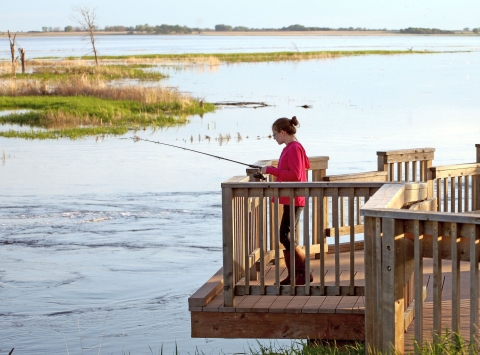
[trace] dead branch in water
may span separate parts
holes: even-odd
[[[256,108],[272,106],[266,103],[262,102],[240,102],[224,101],[226,102],[221,102],[213,103],[213,105],[218,106],[232,106],[241,107]]]
[[[19,48],[20,57],[21,61],[22,70],[22,74],[25,74],[26,72],[26,62],[25,58],[26,54],[25,53],[25,49],[23,48]]]

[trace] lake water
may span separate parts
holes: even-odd
[[[30,141],[0,138],[0,353],[7,353],[15,346],[15,354],[140,354],[173,353],[176,345],[181,354],[208,353],[240,353],[257,344],[252,340],[191,339],[187,298],[221,267],[221,182],[235,175],[245,175],[243,166],[209,157],[150,143],[121,139],[133,136],[133,132],[122,137],[92,138],[76,141]],[[102,37],[102,54],[209,52],[281,50],[293,41],[300,49],[351,48],[429,48],[468,52],[435,54],[355,57],[297,62],[222,65],[214,68],[162,69],[171,76],[163,83],[209,101],[262,101],[272,105],[265,108],[224,108],[202,117],[194,116],[186,126],[154,131],[136,132],[142,137],[203,151],[248,163],[279,156],[281,148],[268,138],[272,121],[279,117],[296,115],[300,122],[298,137],[310,156],[325,155],[330,157],[328,174],[376,170],[376,151],[420,147],[437,148],[434,165],[475,161],[475,144],[480,142],[480,37],[324,37],[320,38],[163,36],[127,37]],[[32,38],[29,47],[38,49],[38,56],[51,56],[54,48],[71,46],[74,53],[82,52],[70,38]],[[303,104],[313,105],[311,109],[299,108]]]

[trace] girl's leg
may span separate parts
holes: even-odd
[[[280,226],[280,242],[284,245],[285,249],[283,250],[285,261],[286,266],[288,271],[287,277],[280,282],[280,285],[290,285],[290,259],[291,253],[290,248],[291,244],[290,231],[290,205],[283,205],[283,213]],[[295,281],[297,285],[299,281],[304,280],[304,276],[300,278],[298,277],[298,273],[305,269],[304,262],[301,265],[301,260],[297,261],[298,257],[299,258],[297,254],[302,253],[301,249],[299,247],[295,247],[295,258],[296,276]],[[296,235],[298,235],[299,227],[299,221],[301,213],[304,208],[299,206],[294,206],[295,220],[295,229]],[[296,239],[292,242],[296,245]],[[304,285],[305,281],[303,281]]]
[[[280,226],[280,241],[284,246],[287,251],[290,251],[290,215],[291,205],[283,205],[283,213]],[[304,208],[300,206],[294,206],[295,220],[295,229],[296,235],[298,235],[299,227],[299,222],[300,216]],[[294,240],[295,245],[298,244]]]

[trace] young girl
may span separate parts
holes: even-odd
[[[266,173],[276,177],[276,182],[307,182],[306,171],[310,166],[310,164],[303,147],[297,140],[295,136],[296,132],[296,126],[300,125],[295,115],[292,119],[284,118],[280,118],[275,121],[272,126],[273,137],[279,145],[284,144],[286,145],[281,154],[278,164],[278,168],[271,166],[261,168],[261,173]],[[280,242],[286,247],[283,251],[288,272],[288,276],[279,283],[282,285],[290,285],[290,213],[294,213],[295,217],[295,227],[297,231],[300,215],[304,208],[305,204],[305,197],[294,197],[294,206],[290,206],[290,197],[279,197],[279,203],[283,205],[283,213],[280,226]],[[295,284],[300,285],[305,284],[306,277],[305,272],[305,255],[301,248],[296,245],[294,254],[295,266]],[[310,281],[313,281],[313,275],[310,273]]]

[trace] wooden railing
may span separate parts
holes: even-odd
[[[224,306],[234,306],[234,295],[365,295],[365,309],[366,343],[369,351],[396,352],[403,353],[406,328],[410,302],[414,299],[415,327],[415,342],[422,344],[424,331],[423,306],[425,291],[423,283],[423,258],[433,258],[433,333],[436,337],[442,330],[442,305],[451,304],[451,331],[458,332],[460,321],[460,261],[469,261],[469,281],[470,339],[475,346],[478,338],[478,273],[480,234],[480,217],[466,213],[480,210],[480,144],[478,144],[476,163],[433,167],[434,148],[378,152],[378,172],[326,176],[328,157],[319,157],[312,165],[311,182],[297,183],[255,182],[252,177],[235,177],[222,184]],[[297,240],[303,247],[307,256],[307,275],[316,264],[323,275],[327,246],[327,236],[332,236],[331,250],[334,254],[334,282],[328,283],[323,276],[301,286],[279,286],[281,249],[278,235],[281,209],[277,198],[281,196],[288,196],[292,202],[295,196],[305,196],[307,203],[303,212],[301,233],[291,232],[291,240]],[[357,236],[364,238],[365,275],[355,275],[353,259]],[[450,296],[442,298],[442,260],[451,260],[452,288]],[[340,265],[340,251],[344,250],[340,242],[341,235],[349,235],[346,250],[350,252],[348,262]],[[265,269],[274,261],[274,277],[267,280]],[[341,270],[348,270],[348,281],[340,279]],[[275,165],[275,161],[265,160],[255,165]],[[318,264],[313,260],[312,256],[319,257]],[[296,266],[291,262],[292,276]]]
[[[428,180],[432,182],[432,186],[434,191],[434,195],[437,199],[437,210],[445,212],[466,212],[480,210],[480,144],[476,144],[476,163],[432,167],[429,169]]]
[[[385,183],[332,183],[322,182],[290,183],[276,183],[248,182],[246,177],[235,177],[222,184],[223,247],[224,285],[224,306],[233,306],[234,296],[251,294],[270,295],[363,295],[364,275],[355,275],[354,265],[355,222],[358,218],[357,197],[366,203]],[[301,240],[307,257],[305,274],[309,274],[310,260],[312,255],[318,256],[318,270],[325,270],[325,230],[324,219],[320,217],[325,215],[324,206],[328,205],[332,212],[331,222],[334,233],[334,281],[330,284],[325,282],[324,274],[320,272],[320,278],[311,283],[307,280],[305,286],[280,286],[280,246],[278,234],[280,219],[278,197],[287,196],[293,201],[294,196],[305,196],[306,200],[302,226],[303,231]],[[347,265],[340,265],[340,255],[341,251],[339,202],[341,198],[345,199],[347,208],[346,218],[349,231],[349,243],[350,256]],[[406,189],[411,192],[407,195],[405,202],[419,201],[426,197],[426,188],[417,184],[413,184]],[[266,282],[265,267],[270,261],[274,261],[275,269],[271,282]],[[341,270],[348,270],[348,281],[339,282]],[[295,264],[291,262],[291,276],[295,275]],[[318,234],[318,243],[311,238],[313,234]],[[291,239],[296,240],[295,231],[291,231]],[[291,242],[291,253],[296,246]]]
[[[480,209],[479,200],[478,191],[475,187],[478,183],[480,172],[480,163],[472,163],[470,164],[460,164],[456,165],[432,167],[429,172],[429,180],[434,181],[434,194],[437,200],[437,210],[444,212],[467,212]]]
[[[460,317],[460,260],[469,261],[470,307],[470,342],[477,345],[478,325],[478,274],[480,229],[480,217],[471,214],[457,213],[412,211],[397,208],[404,202],[402,186],[386,186],[380,189],[360,211],[365,219],[365,276],[366,342],[370,350],[385,353],[396,351],[400,353],[404,352],[405,322],[404,291],[402,287],[413,272],[414,276],[415,343],[422,345],[424,329],[423,308],[423,257],[433,258],[433,335],[438,336],[442,331],[442,298],[442,259],[451,260],[452,285],[451,300],[451,331],[459,333]]]
[[[310,167],[307,171],[307,177],[308,181],[321,181],[325,178],[328,167],[329,156],[316,156],[314,157],[309,157]],[[258,161],[252,165],[263,167],[264,166],[271,166],[278,167],[278,159],[271,159]],[[258,172],[258,169],[250,168],[246,170],[247,176],[249,176],[249,182],[259,181],[258,177],[254,179],[253,175]],[[329,207],[327,203],[324,204],[324,221],[326,221],[325,225],[328,225]],[[315,230],[312,236],[312,243],[318,244],[319,236]],[[275,182],[275,177],[271,175],[267,175],[268,182]],[[281,215],[283,211],[283,206],[280,204],[279,213]],[[272,228],[273,219],[269,219],[270,229]],[[317,210],[316,201],[315,201],[312,207]],[[296,243],[300,243],[300,237],[298,234]],[[317,216],[315,222],[318,223]]]
[[[428,170],[432,165],[435,149],[433,148],[418,148],[414,149],[409,149],[385,151],[377,151],[378,167],[378,171],[383,171],[388,172],[388,181],[422,182],[427,181],[427,174]]]

